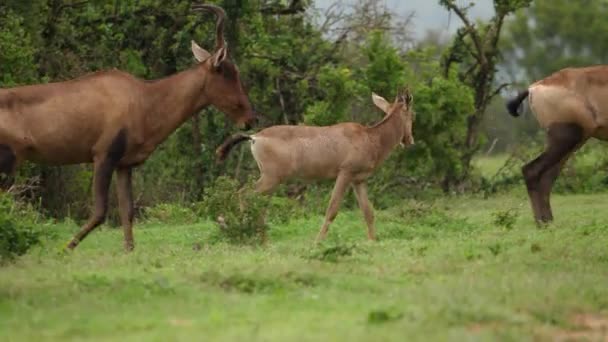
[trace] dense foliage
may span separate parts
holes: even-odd
[[[37,228],[37,216],[31,208],[15,202],[11,195],[3,192],[0,196],[0,263],[10,260],[17,256],[24,254],[32,247],[40,243],[42,238],[42,231]]]

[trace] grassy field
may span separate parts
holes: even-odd
[[[524,191],[485,200],[471,197],[446,199],[433,204],[404,202],[402,206],[376,213],[380,242],[365,242],[364,226],[359,211],[342,212],[330,230],[330,239],[320,247],[311,245],[322,217],[294,220],[289,225],[273,226],[268,246],[257,248],[208,243],[215,225],[207,223],[180,226],[139,223],[136,230],[136,251],[128,256],[122,252],[122,236],[120,230],[108,228],[95,232],[71,255],[57,254],[59,248],[77,228],[72,224],[50,226],[60,237],[32,251],[12,264],[0,268],[0,333],[3,341],[91,340],[112,341],[459,341],[467,340],[540,341],[570,338],[605,340],[608,329],[608,195],[555,196],[556,224],[540,229],[533,224]],[[516,219],[511,227],[508,218]]]

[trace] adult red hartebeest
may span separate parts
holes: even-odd
[[[524,166],[522,170],[535,219],[538,224],[553,221],[553,216],[550,203],[550,195],[552,187],[560,172],[561,168],[568,158],[591,137],[603,140],[608,140],[608,85],[608,65],[579,68],[566,68],[532,84],[523,92],[507,103],[507,109],[514,117],[519,115],[518,109],[523,101],[529,96],[529,105],[541,128],[545,129],[547,133],[547,146],[544,152],[538,157]]]
[[[117,195],[126,251],[132,250],[134,246],[132,229],[133,213],[132,184],[132,168],[143,163],[157,147],[161,143],[186,120],[206,106],[213,105],[238,124],[248,126],[255,118],[247,95],[241,84],[238,68],[227,58],[228,50],[223,36],[225,13],[221,7],[206,4],[193,6],[193,10],[212,12],[217,16],[216,31],[216,49],[212,55],[192,41],[192,51],[198,63],[194,67],[163,79],[148,81],[141,80],[127,73],[115,70],[99,72],[65,82],[25,86],[0,90],[0,173],[12,174],[17,166],[25,160],[54,165],[94,163],[94,210],[89,220],[73,238],[67,247],[72,250],[96,227],[104,221],[107,212],[108,192],[113,172],[117,174]]]

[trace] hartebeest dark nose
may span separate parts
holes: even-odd
[[[252,118],[245,123],[245,130],[248,130],[258,126],[259,122],[260,122],[260,118],[258,114],[259,113],[253,112]]]

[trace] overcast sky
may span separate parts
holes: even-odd
[[[417,37],[422,37],[427,30],[432,29],[440,29],[447,33],[453,33],[460,26],[460,22],[453,14],[450,20],[448,12],[438,4],[439,0],[384,0],[389,8],[399,13],[406,14],[413,12],[415,13],[413,31]],[[481,18],[488,19],[493,13],[493,0],[457,0],[458,3],[464,6],[474,1],[475,5],[470,11],[471,18]],[[315,0],[315,6],[319,8],[325,8],[335,1],[333,0]],[[343,0],[346,2],[353,2],[356,0]]]

